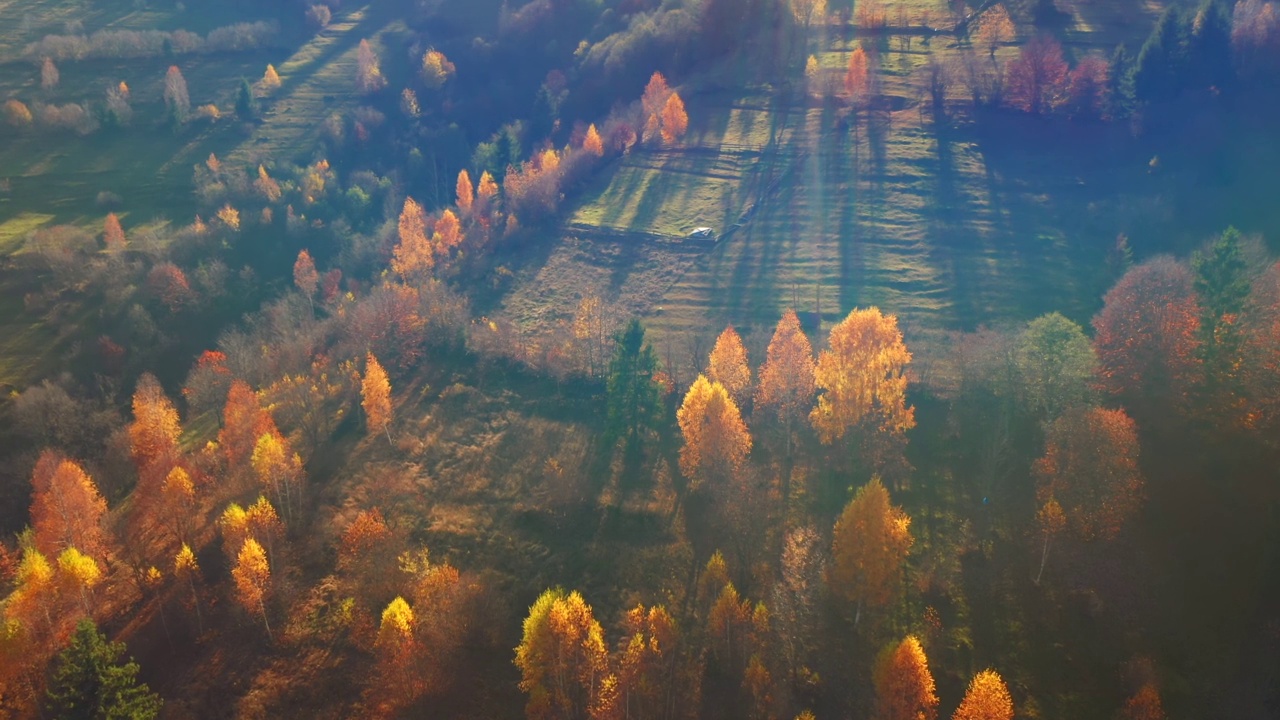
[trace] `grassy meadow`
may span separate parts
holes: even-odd
[[[856,306],[876,305],[898,315],[909,337],[919,340],[943,331],[1031,318],[1054,309],[1086,324],[1112,280],[1105,258],[1122,232],[1141,258],[1154,250],[1184,252],[1232,222],[1248,232],[1274,226],[1277,218],[1256,195],[1275,174],[1276,140],[1262,127],[1231,127],[1221,119],[1205,118],[1207,137],[1133,136],[1123,124],[1083,124],[998,111],[955,110],[941,123],[931,117],[924,85],[929,57],[953,58],[961,51],[954,36],[889,35],[875,38],[885,111],[848,118],[805,98],[802,79],[725,91],[738,67],[733,61],[686,84],[691,130],[678,148],[638,148],[600,173],[570,210],[558,244],[516,261],[521,279],[503,305],[509,316],[531,329],[571,313],[577,298],[589,290],[613,300],[621,313],[640,313],[660,344],[693,345],[687,338],[731,323],[742,331],[767,333],[787,305],[829,323]],[[1060,35],[1069,54],[1109,53],[1122,41],[1135,53],[1163,4],[1064,1]],[[821,66],[839,74],[858,39],[853,31],[832,27],[812,30],[808,47]],[[903,12],[909,24],[925,18],[935,27],[949,22],[943,3],[885,3],[890,30]],[[1233,173],[1216,176],[1203,172],[1204,157],[1225,153]],[[718,243],[683,239],[691,229],[706,225],[725,235]],[[953,105],[962,102],[965,89],[954,77],[948,95]],[[997,51],[1005,64],[1017,56],[1013,44]],[[1017,45],[1033,30],[1022,22]]]

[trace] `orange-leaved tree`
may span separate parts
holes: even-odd
[[[595,124],[591,124],[588,128],[584,137],[582,147],[589,154],[598,158],[604,156],[604,147],[602,139],[597,129]]]
[[[106,503],[92,480],[79,465],[47,449],[40,456],[33,472],[33,500],[30,513],[35,547],[44,555],[52,557],[70,547],[75,547],[92,556],[102,559],[106,557],[108,546],[107,535],[102,524],[107,508]]]
[[[435,224],[432,239],[433,250],[439,258],[448,258],[460,245],[463,238],[460,221],[455,213],[449,209],[445,209]]]
[[[269,94],[273,93],[281,87],[282,82],[278,73],[273,64],[268,64],[262,78],[259,83],[260,88],[265,94]]]
[[[860,617],[863,606],[878,608],[887,605],[894,597],[898,588],[902,567],[913,541],[910,531],[910,518],[899,508],[891,505],[888,491],[877,477],[859,489],[854,497],[845,507],[834,528],[832,544],[832,562],[828,572],[828,585],[837,596],[856,604],[855,624]]]
[[[900,642],[891,644],[883,649],[877,659],[873,672],[873,683],[876,691],[875,720],[932,720],[936,717],[939,700],[936,694],[935,683],[927,664],[927,658],[922,646],[915,636],[908,636]]]
[[[406,197],[399,219],[398,228],[399,242],[394,249],[391,264],[392,270],[404,280],[419,280],[434,267],[434,256],[427,233],[427,220],[425,212],[421,206],[410,197]]]
[[[1038,484],[1037,493],[1042,504],[1054,498],[1061,507],[1067,526],[1082,540],[1111,539],[1117,536],[1125,523],[1138,510],[1143,498],[1143,479],[1138,465],[1139,443],[1135,424],[1124,411],[1096,408],[1070,411],[1050,425],[1047,433],[1045,454],[1033,464],[1033,472]]]
[[[218,446],[222,451],[229,469],[234,473],[248,468],[258,440],[263,434],[278,434],[274,420],[262,406],[257,393],[243,380],[234,380],[230,386],[223,412],[223,426],[218,433]]]
[[[1122,711],[1122,720],[1167,720],[1167,716],[1164,710],[1160,695],[1154,684],[1147,682],[1137,692],[1126,701]]]
[[[677,414],[677,420],[685,443],[680,452],[680,467],[682,472],[695,483],[706,481],[727,481],[741,468],[752,446],[752,440],[737,406],[721,383],[708,381],[705,376],[700,375],[690,388]]]
[[[389,428],[392,418],[392,409],[390,397],[391,390],[387,374],[374,355],[371,352],[367,354],[366,371],[362,381],[362,406],[365,412],[368,429],[372,432],[384,432],[391,443]]]
[[[196,509],[196,490],[189,473],[182,466],[174,466],[166,476],[161,486],[159,501],[160,509],[160,521],[172,534],[179,543],[185,543],[189,538],[190,532],[195,520],[194,516]]]
[[[815,384],[820,392],[817,405],[810,414],[810,419],[824,444],[834,443],[860,423],[871,423],[873,433],[900,434],[915,426],[914,409],[905,405],[905,394],[907,383],[904,368],[912,359],[904,343],[895,316],[882,314],[876,307],[863,310],[855,309],[830,331],[829,348],[820,353],[815,370]]]
[[[647,609],[639,604],[625,614],[623,625],[625,634],[616,678],[617,706],[632,709],[632,717],[667,718],[668,697],[679,700],[683,686],[678,684],[686,679],[679,674],[679,633],[674,620],[661,604]]]
[[[237,556],[235,565],[232,572],[238,602],[249,612],[260,612],[269,638],[272,636],[265,605],[266,600],[271,588],[271,571],[265,551],[258,542],[250,538],[245,541]]]
[[[741,408],[750,396],[750,387],[751,379],[746,350],[738,333],[732,326],[727,326],[717,339],[709,358],[708,375],[709,379],[724,386],[736,404]]]
[[[314,299],[319,281],[319,275],[314,262],[308,250],[304,248],[299,253],[293,267],[293,277],[295,286],[306,296],[314,313]]]
[[[378,683],[382,690],[390,694],[390,705],[399,707],[415,698],[420,692],[422,683],[416,666],[421,650],[415,635],[415,615],[413,609],[404,598],[397,596],[383,610],[375,647],[382,677]]]
[[[178,454],[178,441],[181,431],[178,412],[153,374],[145,373],[139,380],[132,400],[133,420],[128,429],[131,443],[131,456],[140,475],[145,481],[148,468],[156,463],[171,462]],[[157,488],[162,476],[155,479]]]
[[[1006,9],[1002,4],[996,3],[981,14],[975,21],[971,36],[975,44],[980,48],[987,51],[994,63],[996,49],[1001,45],[1012,41],[1015,37],[1016,29]]]
[[[531,608],[523,626],[523,637],[516,649],[515,665],[521,670],[520,688],[527,694],[526,717],[532,720],[550,720],[564,718],[586,718],[589,710],[598,703],[601,687],[608,673],[608,655],[601,626],[595,619],[591,608],[578,592],[565,593],[561,588],[544,591]]]
[[[979,673],[973,678],[963,699],[953,715],[951,720],[1013,720],[1014,714],[1013,702],[1005,682],[995,670],[989,669]]]
[[[661,118],[661,135],[665,144],[672,144],[678,139],[684,136],[688,129],[688,116],[683,101],[677,93],[672,92],[663,107]]]
[[[104,245],[107,253],[111,255],[118,255],[125,250],[127,242],[126,237],[120,222],[116,214],[113,212],[107,215],[104,222],[103,237]]]
[[[844,90],[850,102],[856,106],[861,105],[866,101],[871,89],[871,74],[867,54],[860,43],[850,55],[844,79]]]
[[[464,168],[459,173],[456,184],[456,195],[458,208],[465,214],[470,212],[474,201],[474,188],[468,171]]]
[[[756,406],[773,414],[784,426],[789,452],[792,427],[812,404],[815,387],[815,363],[811,344],[801,328],[800,321],[794,310],[788,309],[779,321],[767,350],[766,361],[760,369],[755,399]]]

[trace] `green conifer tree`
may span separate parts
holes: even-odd
[[[124,644],[108,642],[89,619],[85,619],[78,624],[69,646],[59,654],[48,692],[48,704],[51,715],[62,720],[150,720],[159,714],[162,704],[161,698],[136,679],[140,667],[134,662],[120,662],[125,650]]]

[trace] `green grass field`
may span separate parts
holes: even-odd
[[[690,133],[675,149],[640,148],[608,167],[570,210],[563,240],[523,269],[504,306],[508,315],[531,330],[571,313],[577,298],[590,289],[613,301],[623,314],[641,313],[660,347],[733,324],[745,332],[770,330],[783,308],[792,305],[829,323],[856,306],[876,305],[898,315],[909,337],[919,340],[947,330],[1026,319],[1057,309],[1086,324],[1110,282],[1105,255],[1123,232],[1142,257],[1157,251],[1183,253],[1232,222],[1252,231],[1274,226],[1275,214],[1244,203],[1272,176],[1277,143],[1261,128],[1216,129],[1216,149],[1242,161],[1231,178],[1206,178],[1196,152],[1167,146],[1155,138],[1133,139],[1124,124],[1088,125],[995,111],[976,119],[965,109],[942,125],[929,118],[921,82],[931,52],[945,57],[959,52],[954,38],[939,35],[930,42],[896,37],[880,41],[880,71],[889,112],[877,123],[862,116],[853,131],[839,125],[835,112],[770,88],[700,94],[701,77],[685,88],[691,121]],[[1118,41],[1138,46],[1151,26],[1131,19],[1158,15],[1159,3],[1116,9],[1084,1],[1059,4],[1076,22],[1063,30],[1069,52],[1109,52]],[[854,43],[837,36],[812,43],[821,65],[842,68]],[[723,232],[739,221],[742,227],[717,243],[683,240],[690,229],[704,224]],[[958,101],[965,90],[956,83],[949,96]],[[1162,166],[1154,173],[1148,163],[1159,153]],[[1001,49],[1002,59],[1012,60],[1016,47]]]

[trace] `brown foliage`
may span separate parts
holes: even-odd
[[[1012,41],[1015,37],[1016,29],[1004,5],[998,3],[990,7],[977,18],[972,34],[974,42],[978,47],[985,50],[993,57],[996,50],[999,46]]]
[[[1095,332],[1094,342],[1099,360],[1102,387],[1130,407],[1154,402],[1163,407],[1178,406],[1186,402],[1200,375],[1199,338],[1201,311],[1195,292],[1192,272],[1185,265],[1167,257],[1158,257],[1128,271],[1105,296],[1103,308],[1093,320]]]
[[[126,237],[119,220],[115,213],[109,213],[104,222],[103,239],[106,250],[109,254],[116,255],[124,251],[126,244]]]
[[[361,39],[358,49],[356,85],[357,91],[363,94],[373,93],[385,87],[386,81],[380,70],[378,58],[366,39]]]
[[[928,667],[925,653],[917,637],[909,636],[900,642],[885,648],[877,659],[873,676],[876,694],[875,720],[933,720],[937,715],[938,698],[936,694],[934,679]]]
[[[1143,498],[1143,481],[1138,465],[1138,439],[1135,425],[1123,410],[1093,409],[1069,411],[1050,426],[1047,433],[1045,455],[1034,463],[1033,471],[1038,483],[1038,495],[1042,504],[1054,498],[1060,504],[1072,531],[1085,540],[1114,538],[1138,508]]]
[[[1137,693],[1128,699],[1125,704],[1122,713],[1123,720],[1166,720],[1167,716],[1163,708],[1162,702],[1158,691],[1153,684],[1147,683],[1142,686]]]
[[[52,90],[59,84],[60,75],[58,70],[51,58],[45,57],[42,62],[41,69],[41,88],[47,92]]]
[[[165,261],[158,263],[152,267],[147,276],[147,287],[166,307],[171,312],[176,312],[193,297],[189,282],[184,272],[172,262]]]
[[[310,300],[315,296],[319,280],[319,276],[313,260],[308,250],[303,248],[299,253],[293,267],[293,277],[295,286]]]
[[[1081,59],[1075,68],[1071,70],[1066,82],[1065,101],[1066,110],[1072,117],[1091,119],[1102,118],[1107,108],[1110,67],[1108,60],[1096,55],[1088,55]]]
[[[1017,59],[1009,64],[1007,100],[1011,106],[1032,114],[1040,114],[1053,111],[1063,103],[1067,87],[1068,69],[1061,46],[1055,39],[1040,34],[1023,46]]]

